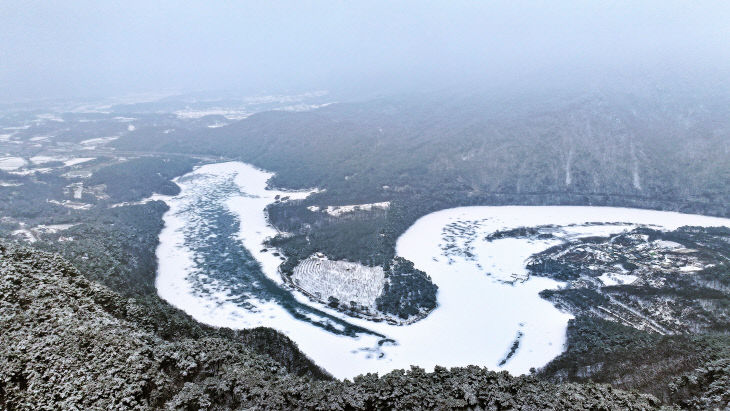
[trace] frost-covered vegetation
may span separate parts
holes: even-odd
[[[686,227],[667,232],[641,226],[631,231],[607,237],[586,239],[551,248],[531,258],[527,265],[531,274],[551,277],[569,282],[564,289],[546,291],[542,294],[560,307],[579,315],[594,316],[636,328],[649,330],[662,335],[683,333],[722,332],[730,329],[730,278],[728,274],[728,259],[730,255],[730,229],[723,227],[712,228]]]
[[[86,279],[75,268],[56,256],[0,243],[0,328],[0,408],[22,410],[45,408],[84,409],[155,409],[164,408],[187,409],[320,409],[343,408],[356,410],[375,409],[497,407],[502,408],[593,408],[603,406],[636,409],[657,408],[659,402],[651,396],[614,390],[607,386],[545,383],[531,377],[515,377],[477,367],[447,369],[441,368],[430,374],[416,367],[408,371],[397,371],[381,377],[371,374],[347,382],[329,380],[303,357],[286,337],[260,329],[236,333],[202,327],[187,317],[181,316],[174,335],[163,335],[165,317],[161,317],[154,307],[147,307]],[[272,356],[261,353],[263,345]]]
[[[402,257],[395,257],[386,267],[386,280],[382,295],[377,298],[376,303],[378,310],[398,317],[402,320],[415,321],[426,316],[438,306],[437,297],[438,286],[433,283],[427,273],[414,267],[412,262]]]
[[[99,185],[103,184],[107,187],[106,192],[114,202],[131,201],[142,198],[148,197],[155,193],[167,195],[173,195],[179,193],[179,188],[171,180],[175,177],[190,171],[197,160],[181,157],[162,158],[156,157],[143,157],[107,166],[95,171],[88,180],[89,185]]]
[[[667,404],[679,404],[682,408],[702,410],[727,408],[730,403],[727,394],[730,390],[730,381],[728,377],[727,361],[730,356],[730,337],[725,333],[667,335],[639,330],[611,321],[582,316],[570,321],[567,334],[566,351],[537,372],[537,376],[556,382],[582,382],[591,381],[610,384],[616,388],[636,390],[653,394]]]

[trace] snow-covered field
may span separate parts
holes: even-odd
[[[35,242],[44,235],[51,234],[67,229],[74,226],[74,224],[56,224],[54,225],[39,225],[28,229],[21,226],[21,228],[13,231],[11,235],[15,237],[31,243]],[[60,238],[59,241],[63,241]]]
[[[623,284],[631,284],[639,278],[637,276],[628,274],[605,273],[598,277],[604,285],[609,286]]]
[[[8,171],[11,170],[15,170],[22,167],[26,165],[26,161],[20,157],[0,157],[0,170]]]
[[[79,157],[71,158],[64,156],[54,156],[38,155],[30,158],[31,163],[36,164],[43,164],[51,162],[59,161],[64,163],[64,166],[72,166],[87,162],[95,159],[95,157]]]
[[[390,202],[380,202],[376,203],[372,203],[352,205],[334,206],[329,206],[325,208],[321,208],[317,206],[310,206],[307,208],[311,211],[316,212],[321,210],[332,216],[337,217],[349,213],[360,210],[365,211],[369,211],[373,209],[380,209],[387,210],[390,206]]]
[[[82,199],[83,194],[84,190],[83,182],[76,182],[78,183],[73,183],[65,187],[71,193],[73,198],[78,200]]]
[[[62,201],[54,200],[47,200],[48,203],[59,205],[67,208],[81,210],[88,210],[92,208],[94,204],[83,203],[66,200]]]
[[[27,176],[31,175],[49,173],[53,171],[53,169],[51,168],[35,168],[31,169],[27,169],[16,171],[8,171],[9,174],[21,176]]]
[[[357,263],[342,261],[332,261],[325,258],[310,257],[299,263],[293,270],[292,280],[295,284],[321,300],[328,301],[331,296],[346,305],[353,301],[358,305],[369,309],[374,313],[376,309],[376,298],[382,294],[385,281],[385,275],[382,267],[369,267]]]
[[[230,120],[241,120],[249,117],[252,113],[244,108],[238,110],[234,109],[216,108],[204,109],[206,110],[187,109],[175,111],[173,114],[182,119],[197,119],[206,116],[222,116]]]
[[[59,161],[63,161],[67,158],[63,157],[49,156],[41,155],[37,155],[39,156],[34,156],[30,158],[30,161],[34,164],[42,164],[50,162]]]
[[[80,157],[76,158],[72,158],[64,161],[64,166],[68,167],[84,163],[95,159],[95,157]]]
[[[108,137],[103,137],[95,138],[84,140],[79,143],[80,145],[84,146],[84,149],[89,149],[94,150],[97,146],[106,144],[119,138],[119,136],[110,136]]]
[[[206,324],[236,328],[264,325],[278,329],[293,339],[304,353],[337,377],[344,378],[367,372],[386,372],[416,364],[430,370],[436,365],[451,367],[475,364],[519,374],[543,365],[561,352],[570,315],[559,311],[537,294],[543,289],[560,287],[561,283],[545,278],[528,278],[524,263],[528,257],[560,242],[557,238],[542,240],[509,238],[486,241],[485,236],[498,230],[551,224],[561,226],[565,237],[604,235],[630,229],[636,224],[649,224],[671,229],[684,225],[730,226],[730,220],[669,212],[601,207],[469,207],[444,210],[422,217],[400,237],[397,243],[397,254],[413,261],[416,267],[427,272],[439,287],[439,307],[423,320],[407,326],[397,326],[348,317],[295,292],[290,296],[300,304],[313,307],[313,311],[301,314],[308,318],[325,315],[340,321],[332,326],[339,329],[344,322],[373,331],[360,330],[355,336],[335,334],[291,314],[280,300],[237,295],[233,291],[213,287],[202,293],[193,285],[209,280],[195,263],[201,259],[190,249],[189,227],[201,224],[202,215],[190,206],[211,197],[210,187],[234,177],[238,192],[226,192],[221,205],[238,217],[240,224],[237,239],[259,263],[265,276],[280,286],[282,282],[277,270],[281,260],[270,252],[263,252],[262,242],[277,232],[267,223],[264,208],[279,195],[301,198],[309,194],[266,190],[266,181],[273,175],[237,161],[203,166],[178,180],[182,190],[178,196],[165,198],[169,206],[157,253],[159,264],[156,285],[160,296]],[[519,337],[519,347],[503,366],[498,365],[507,355],[515,339]],[[586,222],[625,223],[621,224],[593,225]]]

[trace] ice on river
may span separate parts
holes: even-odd
[[[160,296],[204,323],[233,328],[243,328],[261,325],[278,329],[293,339],[304,353],[335,376],[345,378],[368,372],[384,373],[394,369],[417,365],[430,370],[436,365],[450,367],[474,364],[494,369],[505,369],[515,374],[525,373],[532,367],[540,367],[562,352],[569,314],[560,311],[538,296],[541,290],[559,287],[561,283],[545,278],[527,278],[525,259],[560,242],[559,238],[546,239],[510,238],[487,241],[483,237],[497,230],[552,224],[562,227],[562,235],[569,238],[617,233],[642,223],[671,229],[684,225],[730,226],[730,220],[669,212],[608,207],[465,207],[439,211],[422,217],[397,240],[396,252],[429,274],[439,287],[438,308],[423,320],[407,326],[398,326],[347,317],[323,305],[312,302],[294,291],[293,298],[352,324],[366,328],[393,341],[365,332],[353,337],[334,334],[293,316],[274,300],[258,301],[253,297],[248,308],[242,306],[235,295],[225,291],[202,294],[193,290],[191,276],[205,276],[192,268],[196,257],[186,245],[184,228],[197,222],[195,213],[188,205],[205,193],[194,179],[182,178],[177,180],[183,190],[178,196],[164,198],[169,206],[157,253],[159,263],[156,283]],[[234,176],[240,192],[231,194],[224,204],[240,221],[239,241],[261,265],[263,273],[278,284],[282,283],[277,270],[281,261],[270,252],[261,251],[264,239],[277,233],[268,223],[264,209],[277,195],[300,199],[310,193],[266,190],[266,182],[272,174],[243,163],[230,162],[203,166],[187,175]],[[499,364],[521,332],[518,351],[500,368]],[[588,222],[622,223],[605,225],[585,224]]]

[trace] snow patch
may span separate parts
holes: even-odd
[[[598,277],[604,285],[609,286],[627,284],[631,284],[639,278],[637,276],[629,274],[605,273]]]
[[[653,243],[658,247],[666,249],[680,249],[685,247],[680,244],[675,242],[663,240],[655,240]]]
[[[317,212],[321,210],[332,216],[336,217],[340,216],[344,214],[351,213],[355,211],[369,211],[375,209],[380,209],[387,210],[390,206],[390,201],[373,203],[351,205],[335,206],[329,206],[325,208],[321,208],[317,206],[309,206],[308,208],[310,211]]]
[[[15,170],[24,166],[27,164],[26,160],[20,157],[12,157],[0,157],[0,170],[6,171]]]
[[[174,112],[173,114],[182,119],[197,119],[211,115],[219,115],[224,117],[229,120],[241,120],[246,118],[253,114],[253,113],[245,109],[231,109],[218,108],[214,109],[200,110],[191,109],[179,110]]]
[[[53,204],[62,206],[67,208],[81,210],[88,210],[92,208],[94,204],[89,204],[85,203],[75,202],[67,200],[62,201],[54,200],[47,200],[47,202]]]
[[[11,234],[11,236],[16,237],[24,241],[26,241],[30,243],[37,241],[36,237],[33,234],[30,230],[26,229],[17,229],[19,230],[14,230]]]
[[[77,165],[83,163],[96,159],[95,157],[81,157],[77,158],[74,158],[64,161],[64,166],[70,167],[71,166]]]
[[[33,169],[29,169],[17,171],[9,171],[9,174],[15,175],[24,176],[34,175],[38,173],[42,174],[45,173],[49,173],[53,171],[53,169],[51,168],[35,168]]]
[[[102,145],[118,139],[120,137],[116,136],[111,136],[107,137],[102,137],[89,139],[81,141],[79,144],[83,146],[94,148],[98,145]]]
[[[30,158],[30,161],[34,164],[42,164],[50,162],[59,161],[63,161],[66,159],[63,157],[45,156],[41,155],[39,156],[35,156]]]

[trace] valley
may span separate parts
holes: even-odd
[[[100,282],[151,310],[144,324],[167,338],[197,334],[197,326],[250,334],[246,343],[285,363],[291,354],[289,343],[267,343],[285,337],[311,364],[290,365],[292,372],[321,367],[315,374],[351,379],[370,372],[382,375],[415,366],[438,373],[441,367],[481,366],[560,383],[598,381],[649,393],[666,402],[683,401],[695,391],[671,391],[680,375],[693,375],[725,358],[727,315],[727,219],[726,209],[719,205],[728,194],[719,174],[707,179],[703,195],[655,192],[679,182],[652,188],[651,178],[632,194],[610,192],[624,188],[590,187],[579,168],[572,168],[570,185],[562,188],[487,187],[493,183],[468,174],[469,164],[455,171],[450,158],[471,143],[466,139],[452,141],[451,147],[432,145],[428,153],[439,153],[427,168],[407,168],[402,152],[380,158],[378,170],[358,171],[359,144],[333,151],[323,142],[317,155],[304,161],[284,143],[279,150],[258,150],[284,133],[295,133],[303,123],[330,135],[329,126],[351,115],[352,106],[335,104],[311,111],[259,113],[223,126],[221,119],[135,112],[96,114],[93,129],[88,114],[4,118],[7,135],[0,144],[6,158],[0,176],[1,237],[64,256],[90,280]],[[627,372],[620,364],[658,359]],[[369,128],[368,122],[346,126],[355,133]],[[231,145],[232,132],[250,145]],[[384,120],[376,110],[371,122]],[[707,140],[707,151],[718,148]]]
[[[132,0],[123,2],[1,0],[0,27],[0,411],[71,410],[358,410],[527,410],[730,410],[730,31],[730,2],[653,0],[639,2],[418,0],[177,2]]]

